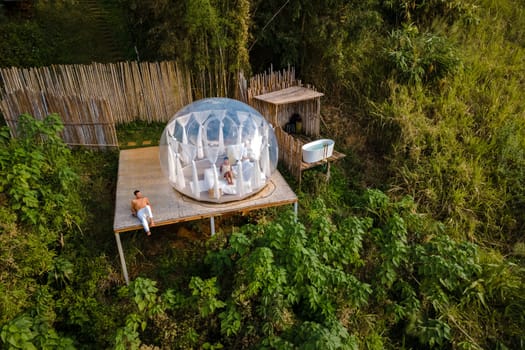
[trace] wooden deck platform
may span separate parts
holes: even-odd
[[[346,155],[337,151],[333,150],[332,155],[325,160],[321,160],[316,162],[311,163],[307,163],[303,161],[301,161],[301,172],[308,169],[321,165],[325,164],[327,161],[328,163],[344,158]]]
[[[125,150],[120,152],[113,231],[117,234],[128,231],[143,229],[138,219],[132,216],[130,210],[130,204],[134,190],[139,189],[151,202],[156,226],[168,225],[179,222],[210,218],[224,214],[238,212],[246,212],[257,209],[297,203],[299,199],[278,171],[275,172],[267,185],[264,189],[250,197],[240,201],[219,204],[202,202],[197,201],[183,195],[170,186],[167,179],[161,171],[158,146]]]

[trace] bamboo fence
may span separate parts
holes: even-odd
[[[249,81],[248,98],[249,101],[255,96],[279,90],[293,86],[301,86],[301,81],[296,79],[295,74],[295,70],[292,66],[285,70],[274,72],[272,66],[269,71],[264,73],[253,76]]]
[[[303,142],[300,140],[287,133],[280,127],[276,127],[274,130],[279,147],[279,159],[284,162],[285,166],[292,176],[299,180],[301,179],[302,151]]]
[[[14,136],[16,135],[18,116],[25,113],[30,114],[38,120],[42,120],[49,114],[56,113],[62,116],[68,116],[68,119],[62,117],[64,128],[61,135],[65,143],[72,145],[79,145],[91,147],[114,147],[118,146],[116,134],[115,125],[112,121],[107,119],[109,115],[109,106],[106,100],[91,98],[86,98],[79,96],[56,96],[50,93],[25,90],[18,90],[9,94],[3,102],[16,118],[5,117],[6,122]],[[18,107],[22,105],[27,106],[22,110]],[[83,116],[82,120],[79,116]]]
[[[19,115],[25,113],[31,114],[40,120],[50,113],[59,113],[65,125],[64,138],[67,143],[74,145],[113,146],[118,144],[116,137],[115,124],[143,120],[148,122],[161,121],[168,121],[178,110],[192,101],[192,92],[189,72],[181,68],[173,60],[163,62],[125,62],[106,64],[94,63],[90,65],[56,65],[47,67],[22,69],[14,67],[0,69],[0,110],[11,129],[12,134],[16,135],[16,122]]]
[[[242,72],[239,73],[237,97],[240,100],[252,106],[252,100],[254,96],[260,95],[293,86],[301,86],[301,81],[296,79],[295,74],[295,70],[293,67],[289,67],[280,71],[274,71],[272,66],[268,71],[260,74],[255,75],[247,81]]]

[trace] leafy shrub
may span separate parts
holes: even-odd
[[[62,288],[69,282],[73,272],[73,266],[66,258],[59,255],[59,249],[64,247],[66,238],[82,224],[83,212],[77,192],[78,177],[71,167],[71,153],[59,135],[62,125],[58,115],[52,115],[39,122],[29,115],[21,115],[18,121],[17,137],[11,137],[6,126],[0,130],[0,172],[5,175],[0,178],[1,201],[0,252],[0,288],[3,296],[0,300],[0,325],[2,325],[2,342],[16,348],[45,348],[56,347],[71,348],[73,343],[71,339],[59,336],[55,328],[56,322],[55,305],[50,284]]]
[[[524,334],[518,330],[525,320],[521,315],[525,307],[525,300],[519,296],[522,291],[523,270],[512,266],[502,258],[472,243],[456,241],[448,236],[446,225],[418,212],[416,202],[408,196],[396,201],[379,190],[367,190],[354,204],[355,208],[344,218],[326,206],[321,198],[310,201],[299,224],[289,211],[272,220],[256,225],[248,224],[228,236],[217,235],[211,239],[204,265],[196,269],[201,275],[191,277],[187,287],[167,288],[163,294],[154,281],[139,278],[123,291],[135,305],[127,310],[126,324],[117,333],[118,344],[160,344],[173,347],[277,348],[334,349],[379,348],[383,347],[442,348],[450,347],[483,348],[519,344]],[[509,325],[504,329],[490,319]]]
[[[57,348],[70,350],[75,349],[73,339],[62,336],[52,327],[55,320],[54,307],[54,301],[48,289],[44,288],[36,292],[36,298],[35,305],[31,313],[23,314],[11,320],[1,328],[0,337],[3,344],[7,345],[9,349],[34,349]]]
[[[499,346],[518,344],[523,338],[522,332],[517,332],[513,324],[523,324],[523,318],[502,310],[499,305],[505,304],[515,310],[522,310],[525,306],[523,298],[514,299],[517,303],[502,302],[499,296],[520,293],[520,281],[523,277],[523,269],[517,268],[511,272],[512,268],[500,257],[495,259],[491,250],[487,251],[472,243],[454,241],[448,236],[444,225],[418,213],[412,199],[408,197],[396,202],[390,200],[385,194],[375,190],[365,192],[362,204],[373,220],[372,226],[362,245],[367,248],[368,256],[366,262],[367,279],[372,281],[373,297],[392,340],[398,339],[399,335],[391,332],[400,327],[404,329],[402,338],[405,345],[412,344],[413,348],[426,347],[446,347],[455,343],[467,348],[492,348],[495,343]],[[509,327],[504,330],[498,325],[505,323]],[[489,319],[497,319],[501,322],[492,323]]]
[[[388,0],[383,2],[382,7],[387,11],[387,16],[391,21],[424,24],[428,25],[437,18],[444,19],[447,23],[451,24],[458,20],[462,20],[466,23],[475,23],[480,20],[477,15],[477,6],[471,2],[458,0],[445,1],[441,0],[420,1],[414,0]]]
[[[388,64],[392,67],[394,76],[402,82],[406,82],[414,84],[432,82],[444,77],[456,70],[460,64],[460,60],[456,52],[447,38],[431,33],[420,33],[418,27],[412,24],[404,25],[402,29],[396,29],[390,34],[390,38],[388,46],[385,50],[386,57]]]
[[[4,175],[0,180],[0,190],[7,194],[7,204],[16,212],[19,220],[24,223],[30,225],[40,231],[53,231],[55,238],[59,239],[58,235],[78,225],[81,221],[81,207],[75,190],[78,183],[78,177],[74,171],[69,165],[71,160],[71,153],[60,137],[63,126],[58,115],[53,114],[40,121],[28,115],[21,115],[18,121],[17,138],[10,138],[7,127],[2,128],[0,138],[0,169]]]
[[[49,47],[45,33],[39,25],[32,21],[24,21],[20,23],[8,22],[0,23],[0,67],[20,66],[22,67],[41,66],[50,62],[49,57],[51,53],[48,48]]]

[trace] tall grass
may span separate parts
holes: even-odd
[[[524,185],[525,177],[525,105],[523,100],[525,63],[524,34],[513,27],[524,28],[523,5],[516,4],[512,9],[507,1],[491,2],[481,2],[479,25],[473,26],[458,26],[435,28],[446,34],[455,44],[462,62],[461,69],[440,79],[437,84],[427,85],[423,83],[407,84],[389,79],[390,96],[384,102],[375,104],[372,115],[392,136],[384,141],[389,142],[393,193],[410,193],[419,204],[439,219],[447,222],[457,238],[465,238],[491,244],[512,243],[519,240],[525,223],[525,215],[519,211],[525,199]]]

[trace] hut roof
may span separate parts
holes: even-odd
[[[276,105],[281,105],[291,103],[299,102],[313,99],[318,98],[324,95],[324,94],[308,88],[297,86],[291,87],[260,95],[254,97],[255,99]]]

